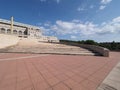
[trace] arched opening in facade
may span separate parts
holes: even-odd
[[[25,32],[24,30],[24,35],[28,35],[28,28],[26,28]]]
[[[17,30],[13,30],[13,34],[17,34]]]
[[[22,31],[17,32],[20,34],[18,35],[22,35]]]
[[[7,33],[10,34],[11,32],[11,30],[9,29],[7,29]]]
[[[6,29],[5,31],[5,28],[1,28],[1,33],[5,33]]]

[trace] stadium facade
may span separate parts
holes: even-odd
[[[40,39],[38,40],[45,42],[43,41],[48,42],[58,42],[60,41],[56,38],[58,37],[50,36],[44,36],[42,33],[42,29],[41,31],[40,27],[35,26],[22,23],[16,22],[13,20],[13,17],[11,17],[11,20],[0,19],[0,33],[4,34],[8,34],[15,35],[21,38],[33,38]]]

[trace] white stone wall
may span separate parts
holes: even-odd
[[[3,34],[0,34],[0,49],[3,48],[4,48],[15,45],[19,42],[19,38],[16,36]]]
[[[23,32],[27,29],[26,28],[14,26],[13,29],[13,34],[19,34],[20,30],[21,31],[23,35],[25,33]],[[1,29],[4,28],[5,30],[6,35],[7,33],[8,28],[9,29],[11,34],[11,26],[9,25],[0,23],[0,29],[0,33],[3,33],[1,32],[2,30]],[[14,33],[15,29],[17,31],[18,32]]]
[[[39,39],[39,41],[44,42],[58,42],[60,41],[56,38],[58,37],[48,36],[41,36]]]
[[[58,42],[60,41],[56,38],[58,37],[48,36],[43,36],[42,34],[42,30],[39,29],[41,28],[29,25],[16,22],[15,21],[13,28],[13,33],[12,34],[16,35],[20,37],[27,38],[36,38],[40,40],[40,41],[49,42]],[[4,34],[2,33],[7,34],[11,34],[11,30],[10,21],[8,22],[10,23],[5,22],[1,22],[0,20],[0,33]],[[26,33],[24,33],[27,29],[27,35],[24,34]],[[15,24],[16,23],[18,24]]]
[[[48,38],[48,42],[59,42],[58,38],[56,37],[50,36],[46,37]]]
[[[42,35],[42,33],[40,29],[30,28],[28,28],[28,35],[32,37],[41,37]]]
[[[28,30],[28,36],[33,37],[38,37],[42,36],[42,34],[41,30],[35,28],[31,28],[27,27],[28,28],[19,26],[14,26],[13,29],[13,34],[23,35],[24,35],[24,32],[27,28]],[[0,33],[5,33],[7,34],[7,30],[9,29],[11,34],[11,26],[6,24],[0,23],[0,29]],[[1,32],[3,31],[1,29],[4,28],[5,30],[5,32]],[[16,31],[17,31],[17,32],[16,33]],[[23,34],[21,34],[21,33],[22,33]]]

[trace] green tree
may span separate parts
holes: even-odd
[[[98,45],[96,44],[98,43],[93,40],[87,40],[83,43],[85,44],[96,45]]]

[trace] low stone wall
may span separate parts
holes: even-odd
[[[79,46],[85,48],[89,49],[93,51],[97,52],[106,57],[109,57],[109,50],[105,48],[99,46],[91,45],[80,44]]]
[[[88,49],[98,53],[103,56],[108,57],[109,57],[109,50],[103,47],[98,46],[94,45],[81,44],[73,43],[69,43],[61,42],[59,43],[70,45],[76,46]]]
[[[0,34],[0,49],[4,48],[15,45],[19,42],[19,38],[16,36],[12,35]]]

